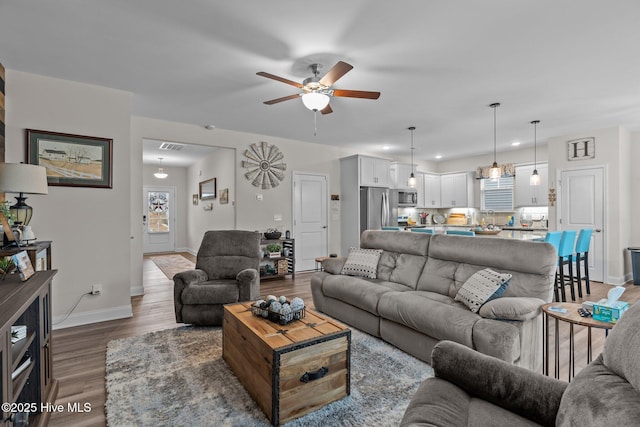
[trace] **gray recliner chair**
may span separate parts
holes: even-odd
[[[221,325],[223,320],[223,304],[254,300],[258,298],[260,291],[259,269],[261,236],[258,232],[237,230],[224,230],[222,231],[206,231],[198,251],[195,269],[182,272],[174,275],[174,307],[177,322],[198,325]]]
[[[418,389],[404,414],[401,426],[527,426],[531,425],[562,426],[638,426],[640,422],[640,303],[636,303],[623,316],[610,333],[606,340],[603,352],[568,383],[545,376],[482,354],[454,342],[442,341],[435,346],[432,355],[432,366],[436,377],[426,379]]]

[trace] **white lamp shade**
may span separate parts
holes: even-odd
[[[534,170],[531,176],[530,177],[530,185],[533,186],[538,186],[541,184],[541,180],[540,175],[539,175],[537,170]]]
[[[165,172],[164,172],[163,168],[160,167],[156,173],[154,173],[154,176],[159,179],[163,179],[167,178],[168,174]]]
[[[302,95],[302,101],[306,108],[313,111],[319,111],[325,108],[329,104],[330,98],[329,96],[323,93],[315,92],[309,92]]]
[[[21,163],[17,164],[13,163],[0,163],[0,192],[22,193],[29,194],[48,194],[48,188],[46,170],[43,166],[34,165]]]
[[[412,172],[410,176],[408,179],[408,186],[411,188],[416,188],[417,184],[417,182],[416,178]]]
[[[498,164],[494,163],[494,165],[490,168],[490,172],[489,175],[490,179],[498,179],[501,177],[502,173],[501,168],[496,165]]]

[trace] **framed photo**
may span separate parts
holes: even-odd
[[[16,254],[12,256],[14,263],[16,266],[20,276],[20,280],[24,281],[31,277],[35,272],[32,264],[26,251],[21,251]]]
[[[201,200],[214,199],[216,198],[216,190],[217,192],[216,183],[216,177],[208,180],[200,182],[199,185],[199,195]]]
[[[219,199],[220,204],[228,204],[228,196],[229,192],[228,188],[227,188],[220,190]]]
[[[48,186],[66,186],[104,188],[112,188],[113,139],[94,137],[26,129],[27,149],[27,163],[44,166],[47,171]]]

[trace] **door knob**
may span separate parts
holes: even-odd
[[[327,229],[327,226],[326,225],[321,227],[324,229]]]
[[[596,227],[595,232],[600,233],[602,230],[598,228],[597,229]]]

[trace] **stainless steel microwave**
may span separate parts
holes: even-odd
[[[409,190],[398,190],[398,206],[413,207],[417,206],[417,192]]]

